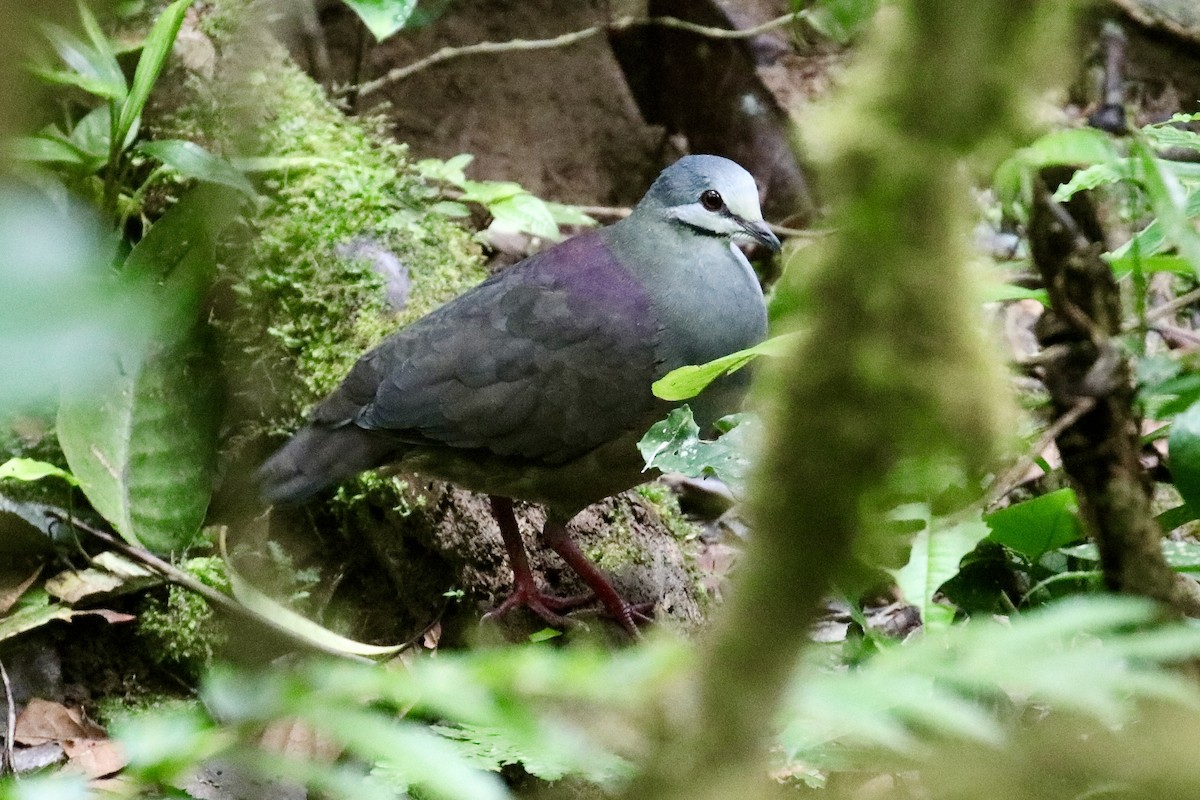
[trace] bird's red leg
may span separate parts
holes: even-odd
[[[524,606],[550,625],[561,627],[569,626],[573,622],[561,614],[594,601],[596,595],[589,594],[577,597],[561,598],[546,594],[537,587],[520,534],[511,499],[498,496],[489,496],[493,514],[497,521],[514,576],[514,591],[501,605],[485,615],[484,619],[500,618],[518,606]]]
[[[580,577],[592,590],[610,615],[634,638],[639,636],[635,621],[649,621],[652,606],[633,605],[624,600],[604,573],[588,558],[571,538],[565,525],[548,519],[542,534],[549,545]]]

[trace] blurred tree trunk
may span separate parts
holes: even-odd
[[[835,199],[834,236],[815,258],[794,258],[790,273],[801,301],[790,323],[804,325],[804,336],[793,352],[766,375],[760,387],[769,427],[754,500],[755,532],[733,592],[695,667],[694,705],[681,712],[673,707],[668,727],[641,778],[624,794],[628,799],[766,797],[766,745],[774,714],[822,594],[829,590],[855,539],[869,533],[878,521],[867,511],[901,462],[947,457],[976,470],[987,465],[1011,420],[1002,367],[981,337],[975,288],[967,274],[968,187],[961,161],[985,145],[1010,138],[1025,127],[1027,93],[1054,71],[1050,55],[1062,49],[1067,19],[1059,4],[989,0],[968,4],[908,0],[882,10],[855,73],[833,107],[815,122],[811,152],[823,159],[821,193]]]

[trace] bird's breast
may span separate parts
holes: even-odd
[[[732,245],[716,243],[717,247],[705,247],[672,292],[658,294],[656,305],[663,331],[662,363],[666,371],[687,365],[705,363],[756,344],[765,337],[767,320],[764,299],[758,280],[744,255]]]

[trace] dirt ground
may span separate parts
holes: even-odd
[[[385,114],[398,140],[408,144],[416,156],[446,158],[464,152],[475,154],[472,178],[515,180],[540,197],[577,204],[627,206],[637,201],[660,169],[686,152],[712,152],[735,158],[759,178],[777,221],[813,204],[794,151],[783,104],[795,87],[808,97],[827,85],[825,78],[811,79],[837,62],[826,54],[797,63],[786,33],[773,32],[746,40],[713,44],[693,37],[682,39],[646,30],[612,37],[596,35],[564,48],[467,56],[438,64],[352,101],[357,112]],[[375,43],[345,6],[325,3],[320,15],[331,67],[325,81],[335,86],[359,83],[411,63],[444,46],[551,37],[591,27],[609,18],[637,12],[606,0],[564,3],[553,0],[460,0],[429,25]],[[787,0],[654,0],[648,13],[682,16],[719,27],[754,25],[787,12]],[[700,108],[697,118],[679,119],[678,107]],[[762,107],[766,113],[746,115],[739,110],[748,105]],[[312,50],[298,45],[293,50],[302,62]],[[653,71],[648,79],[640,67]]]

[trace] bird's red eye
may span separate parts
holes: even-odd
[[[712,189],[703,192],[700,197],[700,202],[705,209],[709,211],[714,212],[721,210],[725,205],[720,193]]]

